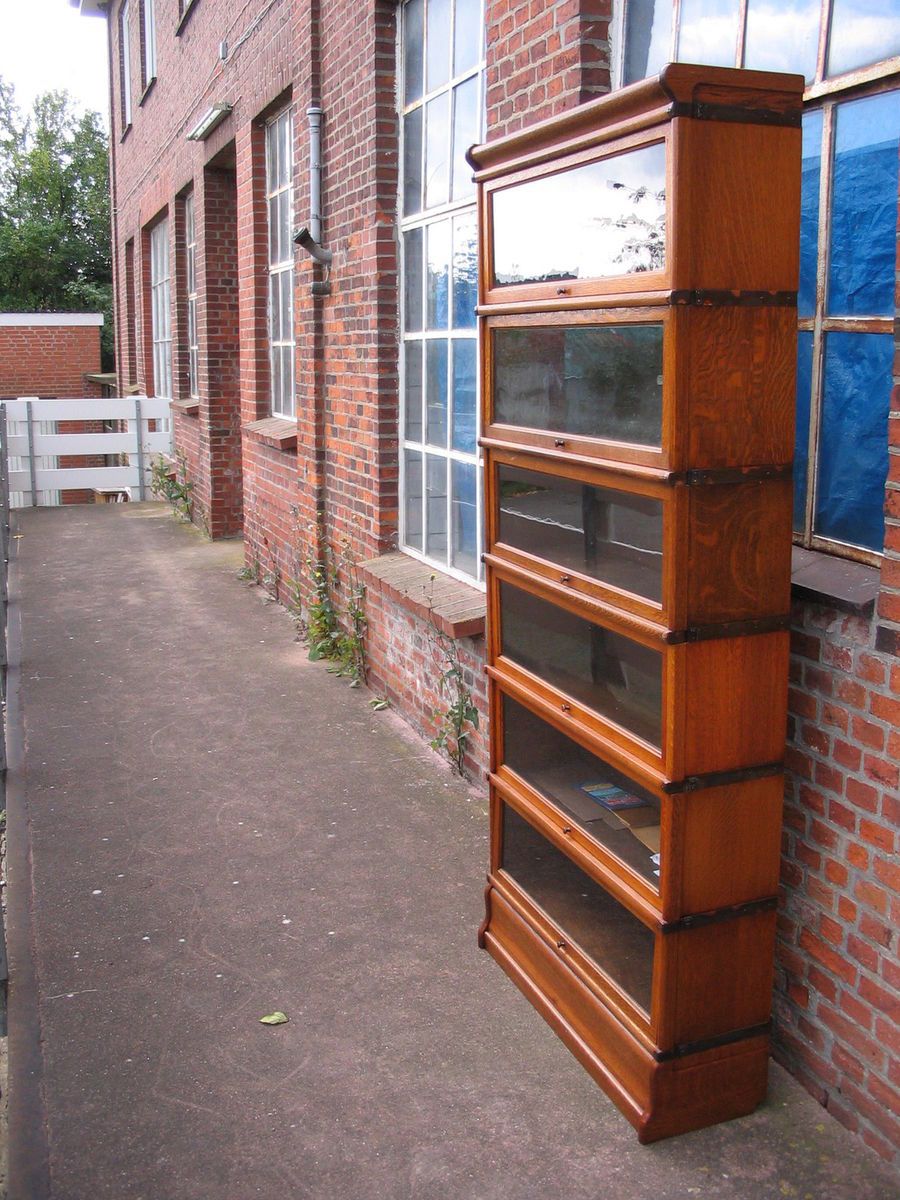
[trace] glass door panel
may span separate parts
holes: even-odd
[[[492,200],[494,281],[500,286],[629,275],[664,270],[666,254],[666,145],[658,143],[595,162],[584,164],[495,191]]]
[[[498,541],[512,548],[659,603],[662,595],[663,504],[657,499],[590,485],[577,480],[501,463],[497,465]]]
[[[500,585],[501,654],[604,717],[658,748],[661,744],[662,710],[662,653],[609,630],[503,581]]]
[[[649,1015],[654,955],[654,934],[562,853],[551,844],[509,806],[503,805],[503,869],[566,936],[597,964],[606,975],[643,1010]]]
[[[584,831],[639,874],[658,891],[660,875],[660,802],[653,794],[641,788],[508,696],[502,695],[503,718],[504,764],[551,802]]]
[[[493,330],[494,372],[494,403],[493,422],[566,435],[657,447],[661,446],[662,416],[663,325],[662,323],[564,327],[560,326],[499,327]]]

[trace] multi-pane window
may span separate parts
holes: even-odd
[[[482,136],[484,31],[481,0],[405,0],[401,24],[401,61],[402,165],[401,194],[402,274],[401,543],[407,550],[467,579],[480,579],[481,473],[478,455],[477,352],[475,316],[477,285],[477,234],[473,183],[464,152]]]
[[[171,286],[168,229],[168,220],[164,219],[154,226],[150,235],[151,274],[150,279],[154,394],[159,397],[172,398],[171,331],[170,290]]]
[[[124,0],[119,15],[119,29],[122,101],[122,117],[123,127],[127,128],[132,122],[131,99],[130,52],[129,31],[129,13],[130,9],[129,0]]]
[[[156,77],[157,69],[156,29],[155,12],[155,0],[142,0],[143,40],[143,82],[145,86]]]
[[[275,415],[291,418],[295,415],[294,394],[293,255],[292,229],[293,207],[292,166],[292,124],[289,110],[284,110],[266,126],[266,184],[268,227],[268,318],[271,383],[271,412]]]
[[[199,398],[199,346],[197,312],[197,307],[196,236],[194,198],[192,193],[185,198],[184,208],[186,256],[187,327],[188,341],[189,393],[192,398]]]
[[[797,540],[804,545],[875,562],[884,542],[884,488],[888,462],[888,418],[892,372],[900,117],[900,69],[900,0],[664,0],[625,0],[621,78],[626,83],[656,73],[670,59],[804,74],[807,84],[803,134],[797,418],[794,521]]]

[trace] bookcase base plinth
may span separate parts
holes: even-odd
[[[487,920],[483,935],[483,945],[635,1128],[640,1142],[648,1143],[750,1114],[766,1097],[768,1065],[768,1036],[761,1035],[659,1062],[649,1047],[607,1006],[507,901],[496,889],[490,889]]]

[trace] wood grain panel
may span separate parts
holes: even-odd
[[[688,624],[697,625],[783,615],[790,611],[792,492],[791,480],[779,479],[724,486],[701,486],[690,488],[690,531],[687,552]]]

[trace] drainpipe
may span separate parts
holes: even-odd
[[[319,104],[313,102],[307,109],[309,128],[309,231],[314,242],[321,245],[322,238],[321,185],[322,177],[321,146],[321,129],[323,110]]]

